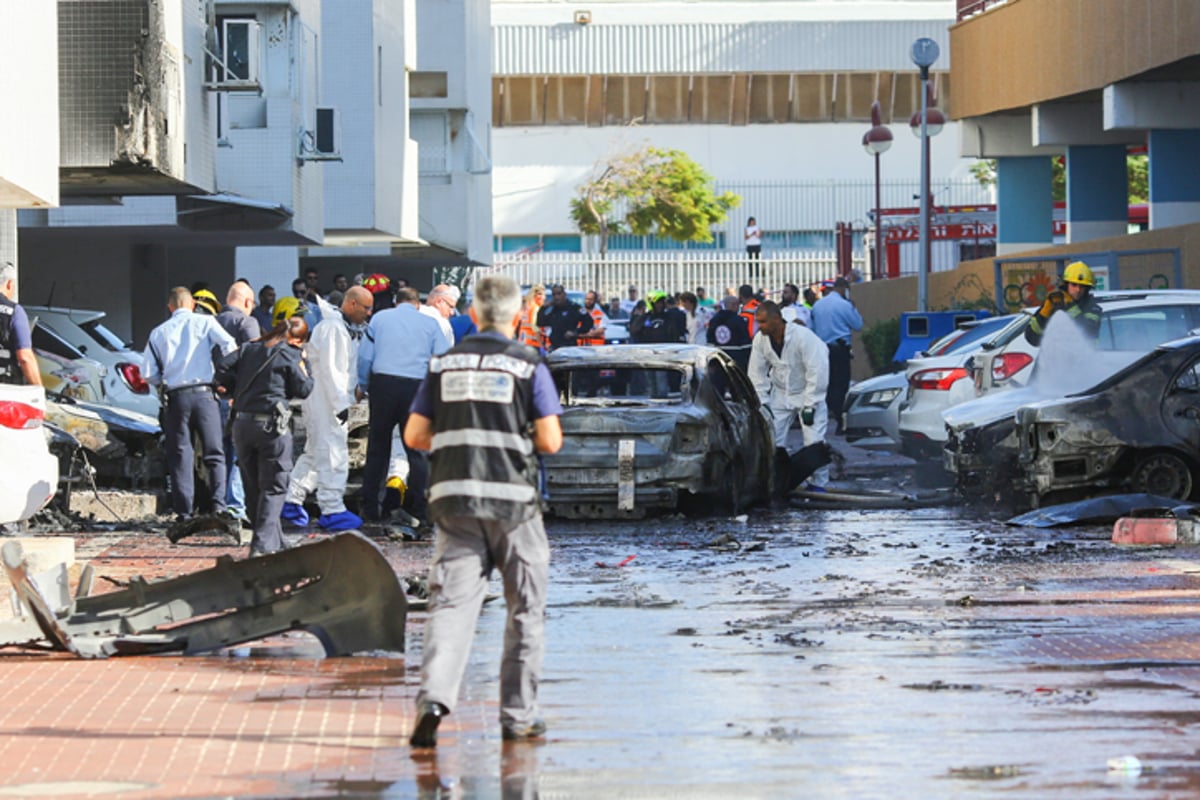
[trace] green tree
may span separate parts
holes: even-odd
[[[1146,155],[1127,155],[1128,203],[1133,204],[1148,202],[1148,160]],[[1054,202],[1065,200],[1066,194],[1066,158],[1061,156],[1054,156],[1052,163],[1052,194]],[[985,188],[996,184],[996,160],[980,160],[971,165],[970,170],[974,178]]]
[[[570,209],[572,221],[581,233],[599,236],[601,255],[606,254],[609,236],[627,231],[639,235],[657,234],[678,241],[712,242],[712,226],[725,220],[729,210],[740,203],[740,197],[730,192],[715,194],[712,177],[682,151],[646,147],[610,159],[593,177],[578,188],[578,197],[572,199]]]

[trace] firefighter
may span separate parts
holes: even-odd
[[[1035,347],[1040,344],[1050,318],[1056,311],[1062,310],[1073,320],[1091,341],[1095,341],[1099,336],[1101,320],[1101,310],[1092,295],[1092,291],[1095,286],[1095,276],[1086,263],[1078,261],[1070,264],[1065,269],[1058,289],[1048,293],[1041,307],[1031,320],[1025,331],[1026,340]]]

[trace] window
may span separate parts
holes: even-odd
[[[419,145],[419,157],[418,172],[419,176],[445,176],[450,174],[450,154],[449,117],[447,112],[412,112],[410,119],[411,123],[411,136]]]
[[[1136,308],[1102,314],[1099,347],[1104,350],[1147,351],[1166,341],[1185,336],[1191,327],[1189,309],[1185,306],[1162,306],[1148,309]]]
[[[637,406],[681,403],[685,401],[682,391],[685,376],[684,371],[678,369],[602,366],[555,371],[554,376],[564,406],[595,405],[622,405]]]
[[[82,353],[53,330],[40,322],[32,331],[32,345],[36,349],[45,351],[64,359],[71,360],[80,359],[84,357]]]
[[[1172,388],[1173,392],[1200,393],[1200,361],[1193,361],[1177,378]]]

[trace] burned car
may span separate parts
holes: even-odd
[[[1119,489],[1184,499],[1194,495],[1200,473],[1200,337],[1194,336],[1166,343],[1094,387],[1076,395],[1023,407],[1017,413],[1017,432],[1024,483],[1035,503],[1041,505]]]
[[[632,518],[692,505],[705,508],[722,507],[735,512],[767,495],[770,488],[774,449],[771,428],[747,375],[720,349],[691,345],[625,345],[615,346],[560,348],[547,358],[564,408],[562,450],[544,459],[550,513],[569,518]]]

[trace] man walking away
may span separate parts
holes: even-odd
[[[362,518],[368,521],[379,521],[380,504],[391,451],[393,430],[399,425],[403,429],[415,394],[426,374],[431,357],[444,353],[450,348],[436,321],[419,311],[419,295],[415,289],[407,287],[398,291],[396,307],[372,315],[366,335],[360,343],[357,363],[359,387],[366,392],[369,403],[369,429],[367,454],[362,486]],[[425,454],[408,447],[409,471],[406,498],[409,513],[423,521],[427,512],[425,495],[428,467]]]
[[[745,320],[738,312],[738,299],[733,296],[725,296],[721,302],[721,307],[709,322],[707,330],[707,340],[710,345],[717,346],[728,354],[744,371],[748,369],[751,346],[751,340]]]
[[[829,383],[827,397],[829,415],[835,422],[837,435],[843,435],[843,408],[850,381],[851,339],[853,331],[860,330],[863,325],[862,317],[848,297],[849,283],[845,277],[838,277],[834,283],[832,291],[813,305],[811,313],[814,331],[829,347]]]
[[[544,631],[549,549],[539,506],[537,453],[554,453],[562,446],[561,407],[552,378],[539,353],[511,340],[521,314],[520,288],[506,276],[488,276],[478,282],[471,312],[481,330],[444,356],[435,357],[416,397],[404,434],[408,446],[432,451],[430,515],[436,526],[436,549],[430,575],[431,612],[425,627],[421,686],[417,699],[417,721],[409,742],[416,748],[435,747],[438,724],[456,705],[474,631],[493,567],[503,576],[507,615],[500,680],[500,718],[504,740],[520,740],[543,736],[547,727],[538,715],[537,690],[545,646]]]
[[[219,407],[214,387],[214,354],[226,355],[237,350],[236,342],[216,321],[215,317],[193,313],[195,302],[187,287],[175,287],[169,293],[167,306],[172,316],[151,331],[144,357],[147,383],[165,388],[164,436],[166,464],[171,481],[171,504],[173,512],[181,519],[189,518],[194,512],[193,450],[191,436],[193,430],[199,435],[203,450],[203,460],[210,475],[213,513],[221,514],[225,512],[226,472]]]
[[[372,310],[372,294],[360,285],[348,288],[341,307],[341,319],[324,319],[315,327],[307,351],[314,389],[303,402],[303,411],[307,436],[304,450],[293,468],[281,517],[300,528],[306,526],[310,520],[303,506],[308,493],[315,490],[321,514],[317,524],[327,532],[355,529],[362,525],[362,519],[345,508],[344,498],[349,471],[348,432],[349,409],[356,402],[358,382],[357,367],[359,344],[366,331],[365,324]]]
[[[31,344],[31,328],[25,310],[13,300],[16,290],[16,267],[10,262],[5,262],[0,268],[0,382],[14,384],[24,383],[28,385],[42,385],[39,368]]]

